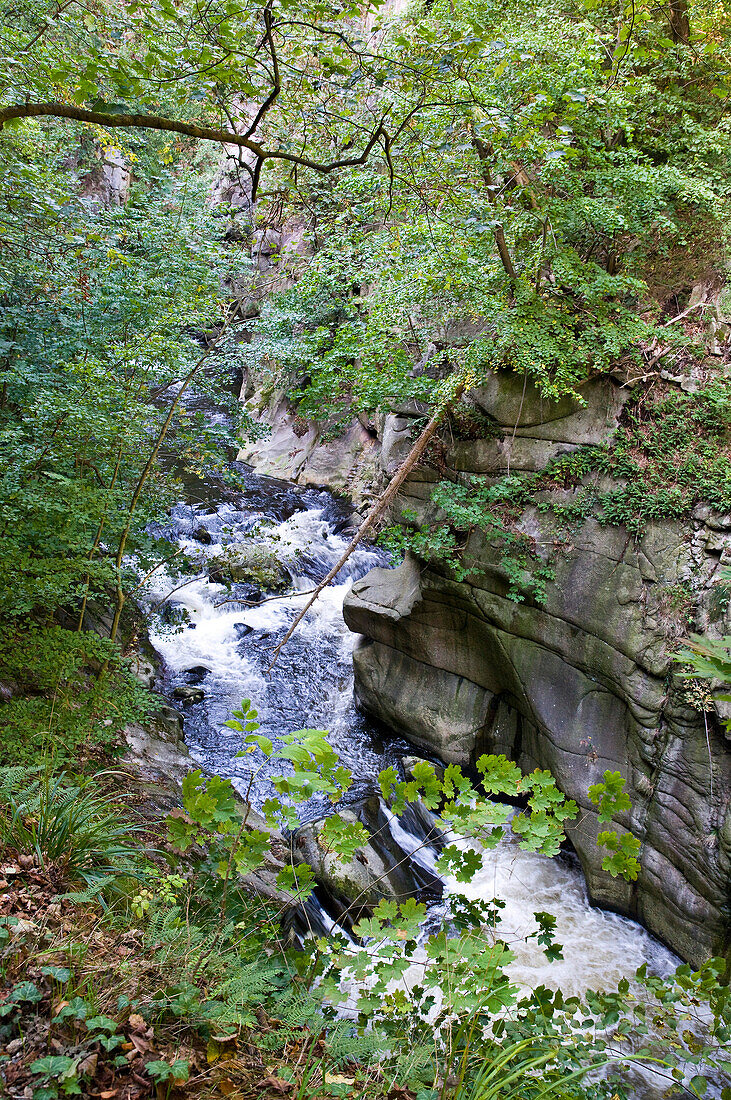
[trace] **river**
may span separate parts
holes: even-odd
[[[258,476],[238,465],[241,491],[230,490],[208,479],[198,499],[174,507],[167,533],[189,557],[191,572],[180,579],[157,573],[151,598],[164,604],[151,638],[166,667],[164,689],[171,698],[186,693],[191,697],[183,703],[186,739],[192,755],[206,771],[230,777],[242,794],[248,788],[252,765],[263,765],[251,795],[259,805],[272,791],[266,776],[280,767],[256,755],[239,758],[240,736],[222,725],[244,698],[250,698],[259,711],[260,731],[276,742],[281,736],[301,728],[324,728],[355,780],[347,799],[356,803],[373,790],[377,773],[413,751],[406,741],[374,727],[354,706],[351,654],[355,640],[342,618],[343,598],[353,581],[386,559],[373,544],[358,547],[335,582],[324,591],[269,672],[274,648],[306,601],[308,593],[340,557],[352,534],[350,509],[326,491],[301,488]],[[516,955],[510,974],[526,990],[541,984],[561,988],[566,995],[613,986],[646,961],[657,974],[671,973],[679,960],[635,922],[590,906],[578,861],[568,853],[552,860],[522,851],[509,833],[496,850],[484,854],[482,868],[463,892],[474,898],[505,900],[500,932]],[[245,547],[261,563],[277,558],[284,570],[284,594],[254,607],[265,595],[252,580],[227,586],[219,580],[221,560]],[[547,911],[557,916],[556,940],[563,945],[563,959],[550,963],[534,938],[534,911]],[[396,821],[390,829],[405,849],[409,849],[408,830]],[[325,806],[314,800],[304,808],[304,819],[319,816]],[[448,894],[457,884],[444,882]]]

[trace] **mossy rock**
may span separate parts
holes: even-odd
[[[238,544],[228,548],[214,558],[210,559],[211,571],[234,582],[246,582],[254,584],[260,589],[270,592],[283,592],[290,586],[291,578],[284,565],[280,562],[271,548],[253,543],[249,544]]]

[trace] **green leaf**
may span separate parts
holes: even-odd
[[[63,1055],[53,1055],[38,1059],[31,1063],[30,1070],[33,1074],[41,1075],[46,1078],[53,1077],[60,1077],[67,1073],[75,1067],[76,1063],[76,1059]]]
[[[118,1028],[118,1024],[112,1019],[102,1015],[86,1018],[86,1026],[89,1031],[106,1031],[111,1034],[115,1033]]]
[[[625,781],[620,772],[604,771],[603,782],[589,787],[588,794],[590,800],[599,807],[599,821],[603,823],[611,821],[616,814],[628,812],[631,808],[631,802],[624,790]]]
[[[42,998],[42,993],[34,983],[26,981],[17,984],[12,989],[10,993],[9,999],[15,1002],[21,1002],[38,1003]]]
[[[71,972],[68,968],[53,966],[46,966],[41,968],[41,973],[46,976],[48,976],[61,983],[65,983],[69,980]]]

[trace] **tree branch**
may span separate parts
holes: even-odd
[[[360,155],[335,160],[330,162],[318,162],[299,154],[290,153],[280,150],[267,150],[260,144],[245,135],[212,127],[151,114],[121,113],[108,114],[84,109],[66,103],[50,102],[18,104],[0,109],[0,131],[5,123],[13,119],[45,116],[70,119],[104,127],[154,129],[178,133],[195,138],[243,147],[251,151],[262,163],[268,160],[278,160],[309,168],[322,174],[328,174],[340,168],[365,164],[378,140],[385,132],[382,121],[373,132]]]
[[[494,184],[490,170],[489,163],[490,149],[475,132],[471,125],[473,147],[477,154],[480,164],[480,170],[487,193],[489,201],[494,204]],[[493,228],[494,238],[503,267],[510,280],[515,281],[518,277],[507,245],[502,224],[498,223]]]
[[[278,658],[280,653],[310,608],[324,589],[336,576],[372,526],[396,496],[401,486],[414,466],[422,456],[445,415],[461,397],[465,388],[464,383],[459,382],[451,398],[438,408],[384,492],[379,496],[361,525],[353,539],[341,557],[315,589],[311,597],[295,618],[282,641],[275,648],[273,658],[267,670],[271,671]]]
[[[261,121],[275,101],[281,90],[281,82],[278,59],[272,33],[273,21],[269,4],[264,10],[265,34],[265,40],[268,44],[272,65],[273,87],[269,95],[259,109],[245,135],[246,138],[251,138],[256,131]]]

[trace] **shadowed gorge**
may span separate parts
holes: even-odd
[[[731,17],[726,0],[476,0],[129,0],[0,0],[0,1092],[12,1100],[644,1100],[731,1099],[731,286],[729,282]]]

